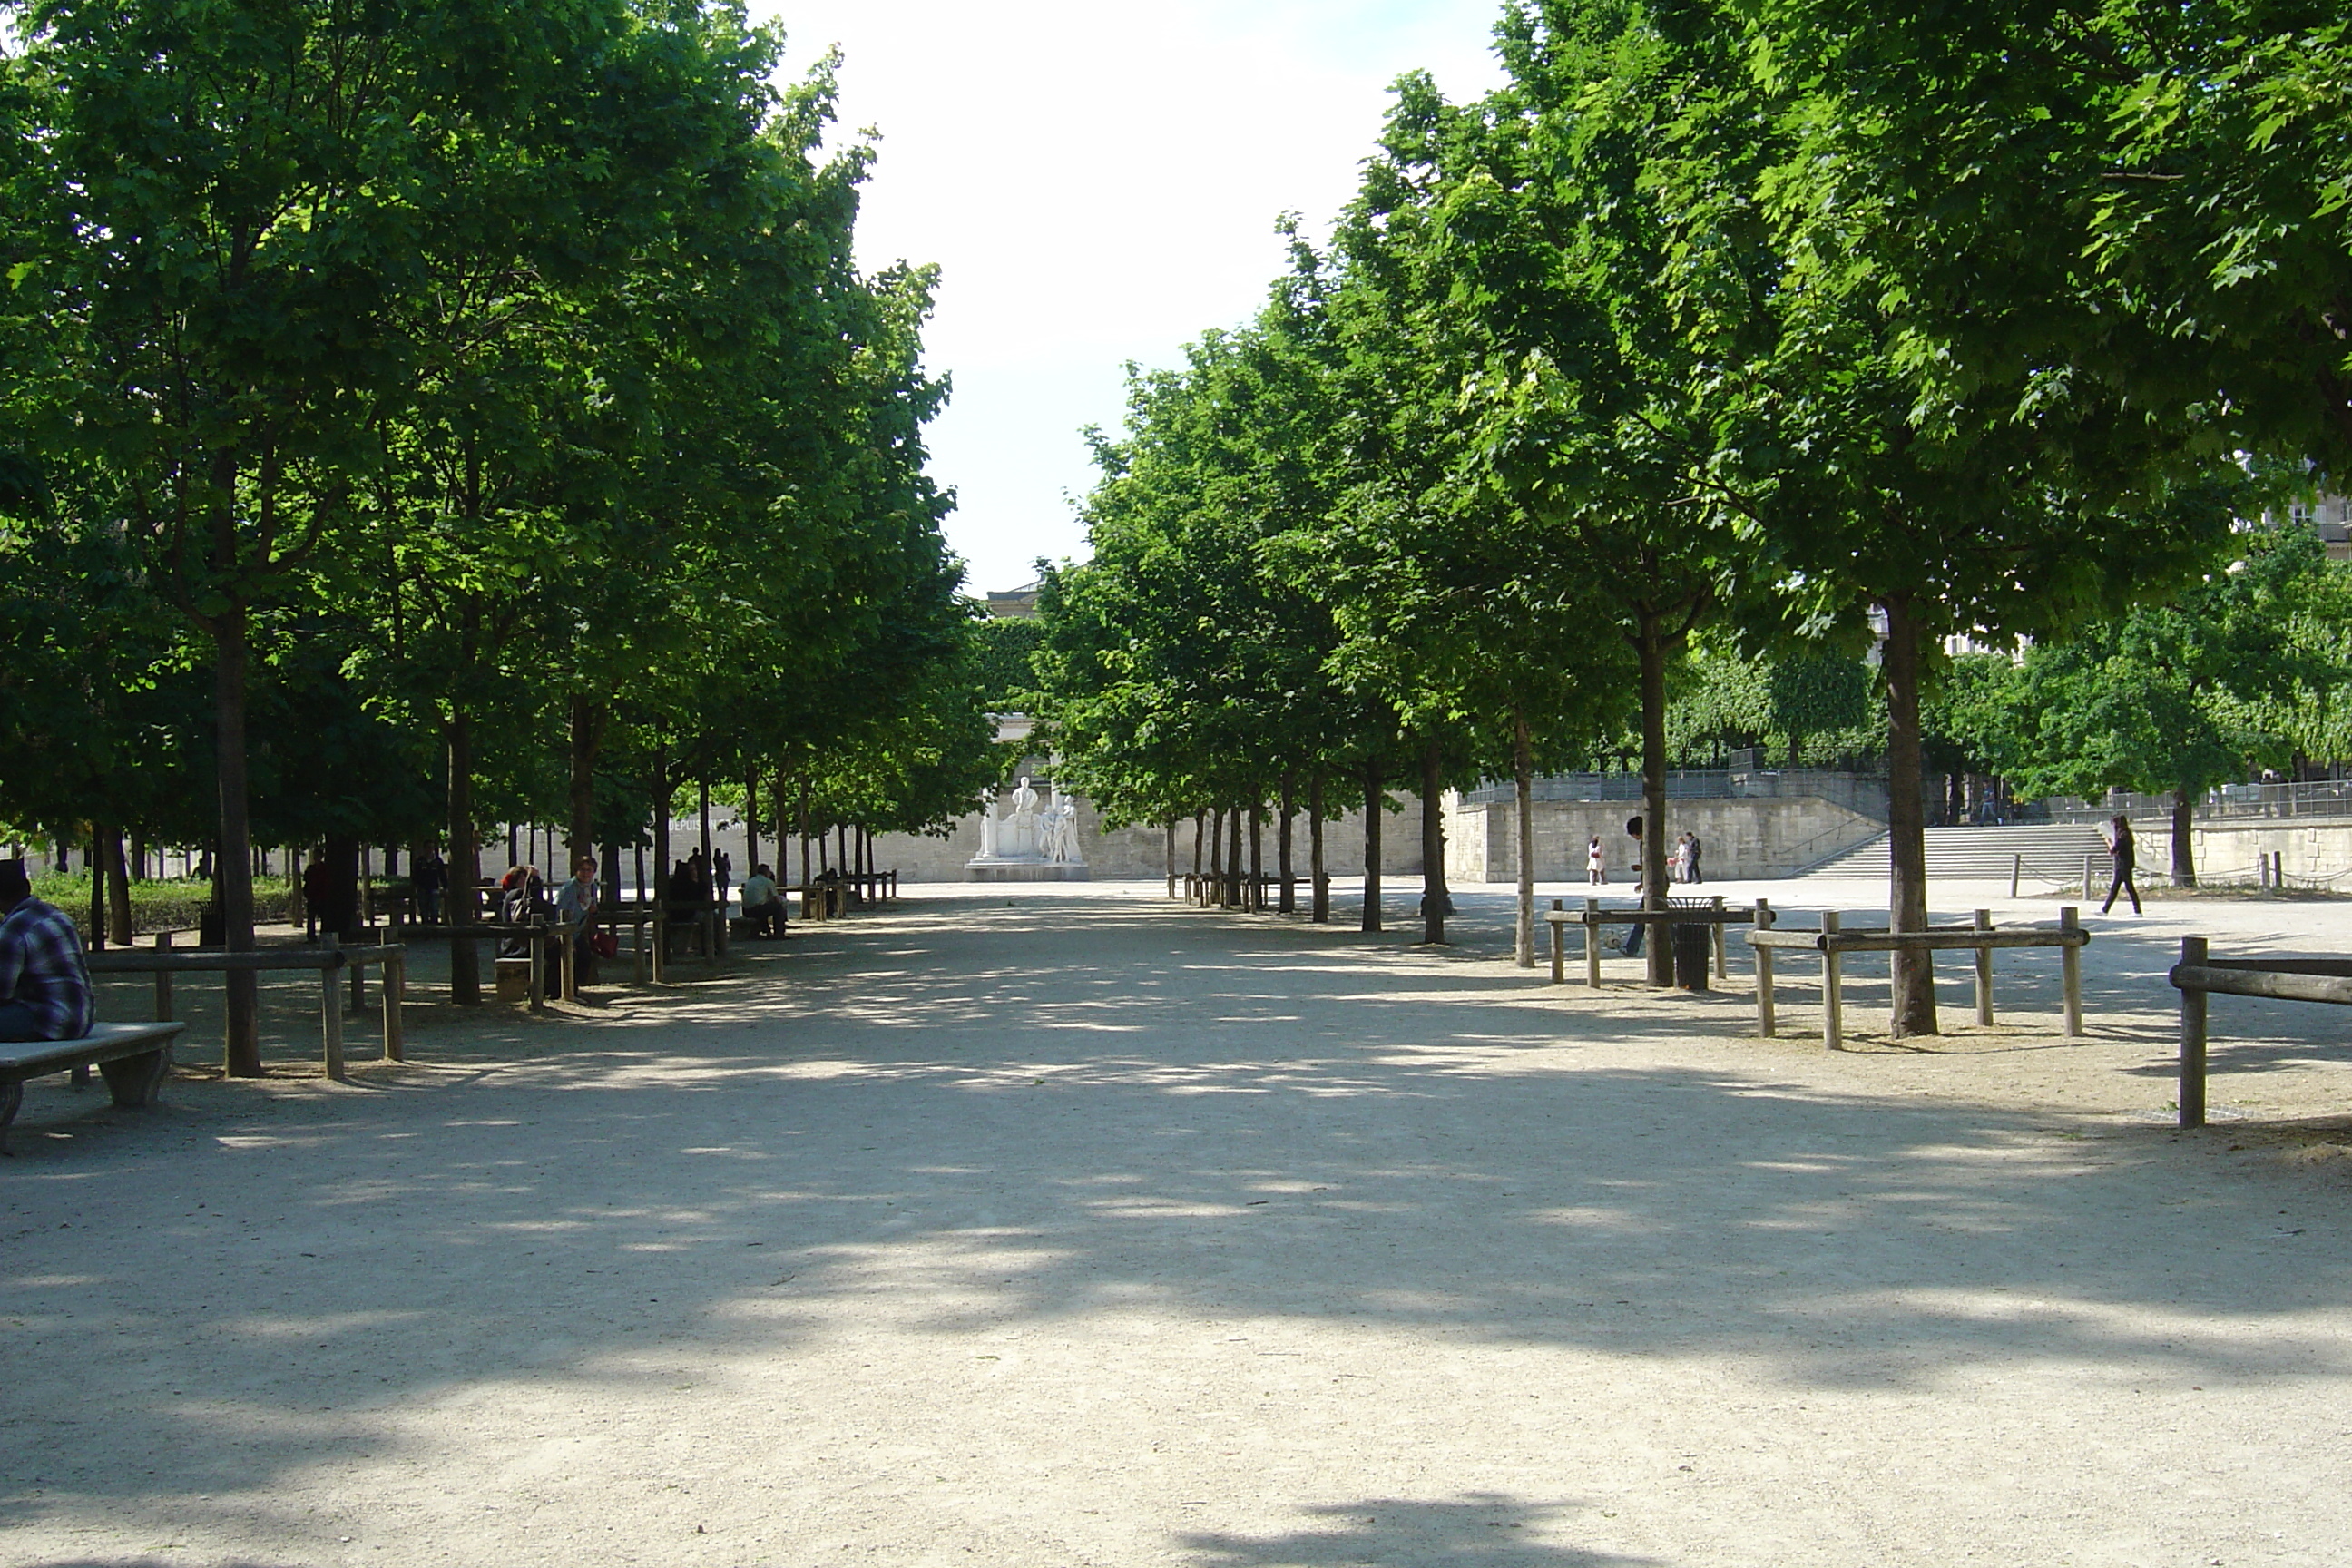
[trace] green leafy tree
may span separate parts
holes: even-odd
[[[1967,734],[2025,797],[2065,795],[2096,799],[2111,788],[2174,795],[2171,825],[2172,877],[2177,885],[2194,886],[2193,810],[2209,788],[2286,762],[2293,749],[2285,723],[2297,692],[2335,687],[2350,672],[2341,662],[2321,663],[2297,643],[2294,629],[2326,575],[2323,548],[2306,531],[2294,530],[2254,537],[2246,554],[2166,604],[2142,606],[2063,642],[2035,645],[2014,668],[1979,670],[1973,699],[1955,714]]]
[[[1432,187],[1456,279],[1454,308],[1475,318],[1489,345],[1465,396],[1497,484],[1537,527],[1539,551],[1575,563],[1600,613],[1580,617],[1588,631],[1606,626],[1621,642],[1637,705],[1644,790],[1644,904],[1664,908],[1668,677],[1690,638],[1748,591],[1753,545],[1727,473],[1723,389],[1742,386],[1769,342],[1771,254],[1751,186],[1768,146],[1755,110],[1732,85],[1737,63],[1725,35],[1664,8],[1578,0],[1510,6],[1497,34],[1511,84],[1486,102],[1449,115],[1432,109],[1401,117],[1421,132],[1415,184]],[[1670,954],[1662,943],[1651,950],[1652,981],[1670,980]],[[1596,685],[1617,679],[1601,662],[1586,678]]]
[[[424,4],[389,8],[307,3],[229,12],[198,0],[55,0],[14,9],[26,47],[10,69],[41,84],[47,208],[76,242],[46,283],[83,324],[88,392],[73,422],[79,445],[121,478],[127,524],[163,593],[210,641],[215,682],[218,898],[231,949],[253,946],[248,703],[255,621],[320,552],[376,552],[356,540],[355,510],[382,452],[381,434],[450,344],[446,295],[507,293],[518,271],[562,271],[595,250],[643,171],[694,139],[647,133],[710,116],[702,18],[664,8],[657,20],[619,2],[514,10],[486,29],[472,7]],[[252,975],[229,976],[228,1068],[258,1072]],[[734,61],[744,89],[760,92],[754,54]]]

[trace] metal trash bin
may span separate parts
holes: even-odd
[[[1711,958],[1711,928],[1704,922],[1676,921],[1669,927],[1673,961],[1674,981],[1677,988],[1694,992],[1708,992]]]

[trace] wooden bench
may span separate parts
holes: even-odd
[[[0,1043],[0,1153],[6,1152],[6,1131],[21,1108],[24,1082],[31,1079],[96,1065],[103,1075],[116,1107],[137,1108],[152,1104],[171,1064],[171,1045],[186,1026],[178,1022],[96,1025],[90,1036],[68,1040]]]
[[[751,916],[738,914],[729,916],[726,924],[730,939],[757,940],[754,930],[755,922]],[[789,910],[780,897],[777,907],[775,937],[789,935]]]
[[[273,947],[231,952],[215,950],[121,949],[87,953],[86,967],[93,978],[110,974],[152,972],[156,979],[156,1005],[159,1018],[172,1010],[172,973],[316,970],[320,974],[322,1052],[326,1075],[340,1081],[345,1078],[344,1011],[336,985],[339,973],[352,973],[354,1006],[362,1004],[359,970],[370,964],[383,967],[383,1059],[393,1061],[405,1060],[401,1019],[405,977],[404,943],[350,946]]]
[[[1563,900],[1553,900],[1550,910],[1539,915],[1551,930],[1551,983],[1566,984],[1565,929],[1570,924],[1582,927],[1588,987],[1601,986],[1601,928],[1615,923],[1640,930],[1654,925],[1701,924],[1711,927],[1710,948],[1716,978],[1727,978],[1727,943],[1724,928],[1728,923],[1751,923],[1769,928],[1773,918],[1768,900],[1759,899],[1751,907],[1730,907],[1720,895],[1669,899],[1669,908],[1661,911],[1634,908],[1604,908],[1599,899],[1586,898],[1580,910],[1565,910]]]

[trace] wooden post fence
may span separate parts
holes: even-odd
[[[1844,928],[1837,911],[1823,911],[1818,933],[1780,931],[1759,917],[1747,940],[1759,950],[1759,1030],[1769,1038],[1776,1023],[1771,966],[1763,954],[1772,949],[1814,950],[1822,955],[1824,1047],[1840,1049],[1843,1040],[1843,954],[1856,952],[1922,952],[1973,949],[1976,954],[1977,1009],[1979,1023],[1992,1018],[1990,953],[2000,948],[2055,947],[2061,949],[2066,1036],[2078,1038],[2082,1033],[2079,949],[2091,939],[2074,907],[2065,907],[2057,927],[1996,928],[1986,910],[1977,910],[1970,925],[1940,927],[1916,932],[1893,932],[1884,928]]]
[[[2183,938],[2180,961],[2168,973],[2168,981],[2181,993],[2178,1109],[2179,1124],[2185,1129],[2204,1126],[2208,1111],[2207,1092],[2209,1041],[2208,996],[2214,993],[2269,999],[2352,1005],[2352,959],[2282,957],[2239,960],[2211,958],[2206,938]]]

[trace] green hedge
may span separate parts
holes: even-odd
[[[208,880],[131,881],[129,889],[134,931],[142,934],[169,930],[196,929],[212,895]],[[64,875],[50,874],[33,879],[35,895],[69,913],[88,938],[92,885],[88,870]],[[290,907],[291,886],[285,878],[263,878],[255,879],[256,919],[265,923],[285,921]]]

